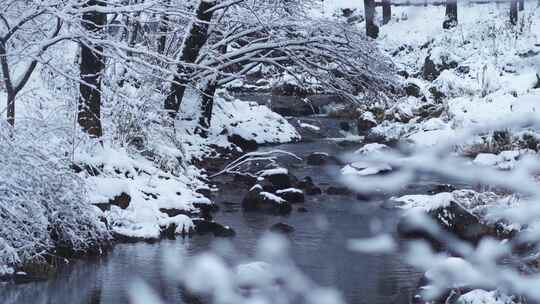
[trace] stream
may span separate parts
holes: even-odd
[[[384,231],[394,234],[399,215],[397,210],[383,208],[383,200],[366,202],[357,199],[355,195],[323,195],[306,196],[306,202],[300,205],[296,204],[291,215],[280,216],[258,213],[244,213],[240,204],[247,189],[238,190],[238,186],[224,178],[219,179],[222,185],[213,198],[221,209],[213,215],[217,222],[233,227],[237,235],[230,239],[234,248],[248,259],[254,254],[257,241],[273,225],[280,222],[293,226],[295,231],[288,235],[291,243],[290,255],[302,271],[318,284],[337,288],[344,296],[347,303],[368,304],[409,303],[421,274],[406,264],[399,253],[369,255],[350,251],[346,247],[346,242],[351,238],[369,237],[373,235],[373,227],[377,226]],[[104,256],[74,260],[69,264],[60,266],[56,275],[50,280],[17,285],[0,285],[0,304],[34,303],[75,304],[118,304],[129,303],[125,290],[136,279],[141,279],[148,283],[166,303],[186,303],[181,290],[163,277],[162,250],[184,248],[191,255],[210,249],[215,238],[209,235],[173,240],[163,240],[157,243],[118,244]],[[261,148],[261,150],[281,149],[305,157],[315,151],[337,155],[360,147],[359,143],[344,144],[340,141],[325,139],[314,139],[309,141]],[[329,166],[323,167],[292,163],[285,166],[299,179],[309,175],[317,185],[324,190],[331,185],[338,186],[336,178],[339,166]],[[432,177],[418,179],[417,184],[411,185],[402,193],[426,193],[433,185],[444,182]],[[311,116],[304,119],[325,124],[335,126],[337,121],[330,119],[318,119]],[[308,212],[298,212],[298,206],[304,206]]]

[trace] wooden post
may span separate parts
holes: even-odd
[[[445,19],[443,23],[443,28],[445,29],[449,29],[455,27],[458,23],[458,15],[457,0],[447,0],[446,2],[446,6]]]
[[[389,23],[391,19],[391,4],[390,0],[382,0],[383,21],[383,25]]]
[[[377,25],[376,25],[374,21],[375,13],[375,1],[373,0],[364,0],[365,17],[366,27],[366,35],[374,39],[378,37],[379,29]]]
[[[519,11],[523,11],[524,9],[524,0],[518,0],[518,3]]]

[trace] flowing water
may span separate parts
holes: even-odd
[[[221,208],[214,216],[217,221],[235,228],[237,234],[231,241],[237,251],[249,259],[254,253],[257,241],[274,224],[281,222],[294,226],[295,231],[289,235],[291,243],[291,256],[302,271],[320,285],[336,287],[344,296],[348,303],[367,303],[371,304],[408,303],[421,274],[405,264],[400,253],[368,255],[350,251],[346,248],[347,239],[372,236],[374,230],[385,230],[393,234],[400,214],[395,210],[385,209],[381,201],[364,202],[353,196],[335,196],[325,195],[309,196],[303,205],[308,212],[298,212],[298,204],[289,216],[279,216],[255,213],[243,213],[240,203],[246,190],[238,191],[239,187],[225,178],[220,181],[224,184],[214,198]],[[104,256],[76,260],[67,265],[60,266],[57,275],[49,280],[18,285],[0,285],[0,304],[37,303],[71,304],[88,303],[115,304],[130,303],[125,292],[135,279],[143,280],[153,287],[166,303],[184,303],[181,290],[163,276],[162,256],[163,250],[185,248],[190,255],[207,250],[211,247],[214,237],[207,235],[175,240],[165,240],[155,243],[119,244]],[[344,145],[332,140],[316,140],[316,141],[267,147],[262,150],[281,149],[306,157],[310,152],[321,151],[336,155],[355,148],[354,145]],[[337,166],[320,167],[295,164],[293,160],[286,166],[298,177],[310,176],[316,184],[324,190],[331,185],[337,185]],[[425,192],[438,181],[432,177],[427,177],[403,192]]]

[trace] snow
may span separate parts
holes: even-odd
[[[369,143],[367,144],[366,144],[361,148],[355,151],[354,153],[357,154],[366,155],[379,152],[383,150],[386,150],[390,148],[387,145],[379,143]]]
[[[8,275],[11,275],[15,273],[15,270],[13,268],[6,265],[0,265],[0,277]]]
[[[231,145],[227,139],[228,136],[237,135],[246,140],[253,140],[259,144],[270,144],[294,142],[300,140],[301,136],[294,127],[282,116],[270,110],[267,106],[248,101],[241,101],[231,96],[224,90],[218,90],[215,96],[210,128],[208,138],[204,139],[194,134],[200,114],[197,91],[187,90],[185,99],[182,104],[180,121],[176,125],[177,139],[184,143],[184,148],[189,157],[197,159],[209,154],[214,150],[210,146],[215,146],[227,148]]]
[[[369,121],[374,123],[377,124],[376,118],[374,114],[373,113],[369,111],[364,111],[366,112],[362,113],[361,118],[362,119],[366,121]]]
[[[196,171],[186,171],[184,175],[177,176],[163,171],[153,163],[139,156],[135,156],[124,149],[115,149],[109,146],[95,148],[93,152],[85,152],[77,155],[76,162],[92,165],[97,168],[102,168],[99,176],[91,176],[85,170],[78,174],[86,180],[89,190],[89,199],[91,204],[105,203],[123,193],[129,195],[130,199],[129,205],[125,210],[112,205],[110,211],[103,212],[112,226],[115,233],[125,236],[141,239],[145,238],[152,239],[159,238],[162,227],[173,223],[177,225],[177,231],[181,233],[183,227],[187,232],[194,224],[183,216],[169,217],[159,209],[174,209],[180,212],[195,213],[199,210],[193,204],[211,204],[210,200],[194,190],[205,185],[198,180]]]
[[[394,251],[397,247],[394,240],[390,235],[385,234],[381,234],[371,238],[359,239],[349,239],[347,246],[349,250],[359,252],[371,254],[378,253],[388,253]]]
[[[287,188],[285,189],[278,190],[277,189],[276,194],[293,193],[303,193],[303,191],[299,189],[295,188]]]
[[[473,162],[476,164],[486,166],[494,166],[498,164],[501,160],[501,159],[498,155],[490,153],[479,153],[475,158]]]
[[[300,123],[300,127],[307,129],[309,129],[315,131],[320,131],[320,127],[310,124],[306,123]]]
[[[521,149],[519,150],[510,150],[502,151],[498,154],[488,153],[479,153],[473,161],[474,164],[482,166],[495,167],[502,170],[509,170],[513,169],[517,165],[521,158],[525,156],[536,155],[536,152],[526,149]]]
[[[475,289],[466,293],[462,295],[458,298],[458,303],[463,304],[510,304],[515,303],[512,298],[508,296],[503,294],[496,290],[494,291],[487,291],[479,289]]]
[[[278,196],[269,192],[266,192],[264,191],[260,193],[260,195],[271,201],[275,202],[279,204],[282,204],[286,202],[285,200]]]
[[[257,174],[261,177],[266,177],[274,175],[288,174],[288,170],[285,168],[276,168],[272,169],[269,169],[261,171]]]
[[[351,164],[345,166],[341,169],[341,173],[346,175],[350,175],[365,176],[374,175],[383,172],[391,171],[393,169],[390,165],[383,163],[368,162],[362,161],[358,161]]]
[[[180,214],[173,217],[169,217],[160,219],[159,224],[162,227],[166,227],[172,224],[173,224],[177,227],[176,228],[175,232],[178,234],[187,233],[191,231],[191,230],[195,228],[195,226],[192,220],[192,219],[185,215],[181,214]]]
[[[430,211],[438,208],[443,207],[449,206],[454,199],[452,193],[447,192],[443,192],[433,195],[407,195],[395,198],[396,197],[391,198],[391,201],[397,203],[400,208],[407,209],[417,209],[419,208],[426,211]]]

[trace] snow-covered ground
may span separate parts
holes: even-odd
[[[194,227],[193,219],[199,217],[199,206],[214,203],[202,194],[209,190],[206,173],[193,165],[194,161],[209,157],[218,157],[222,151],[242,151],[228,139],[234,135],[259,144],[285,143],[300,140],[300,135],[283,117],[256,103],[236,100],[222,91],[216,95],[209,138],[202,138],[194,132],[198,119],[198,96],[190,91],[182,106],[182,114],[173,127],[165,122],[161,109],[163,96],[144,86],[140,88],[127,84],[113,92],[106,91],[102,110],[103,138],[99,141],[87,137],[78,127],[75,120],[77,93],[73,85],[49,78],[46,70],[38,70],[17,100],[16,141],[9,143],[14,145],[25,144],[14,149],[3,143],[6,151],[26,153],[41,152],[34,156],[52,169],[55,175],[74,176],[78,192],[62,195],[60,188],[50,190],[67,201],[76,197],[75,208],[84,208],[74,215],[74,221],[95,221],[87,226],[95,225],[97,231],[91,231],[89,239],[69,239],[74,242],[87,241],[87,247],[95,246],[94,234],[98,235],[101,241],[110,241],[109,234],[139,240],[159,239],[166,228],[175,227],[174,232],[179,235],[191,232]],[[20,241],[27,238],[19,222],[15,221],[0,228],[0,276],[8,270],[7,266],[19,266],[27,262],[38,252],[52,250],[56,244],[42,235],[43,243],[29,244],[34,240],[29,235],[27,243]],[[0,192],[4,181],[13,181],[17,178],[7,168],[17,168],[18,164],[12,162],[25,158],[14,155],[9,158],[0,158],[11,164],[0,169]],[[50,214],[42,209],[36,209],[36,228],[46,234],[49,222],[55,214]],[[68,44],[65,58],[54,58],[67,66],[77,47]],[[13,203],[11,196],[0,197],[0,209]],[[14,188],[14,195],[29,196],[24,188]],[[7,133],[1,133],[0,142],[5,143],[10,141]],[[40,167],[40,163],[28,163],[29,171],[23,173],[32,176],[32,164]],[[0,89],[0,100],[6,99],[5,93]],[[36,195],[49,195],[36,188]],[[74,243],[82,250],[93,249]],[[46,180],[53,177],[44,175],[38,177]],[[13,238],[5,239],[1,236],[12,234]],[[8,130],[3,124],[0,129]]]
[[[394,123],[385,122],[374,130],[392,139],[405,138],[418,145],[431,146],[458,139],[463,131],[495,125],[502,129],[507,122],[528,119],[540,119],[537,102],[540,95],[537,74],[540,70],[540,11],[534,2],[525,2],[526,10],[520,13],[520,23],[514,27],[509,24],[507,4],[471,4],[459,2],[459,26],[450,30],[442,30],[445,6],[392,7],[392,22],[380,27],[379,46],[391,56],[395,64],[410,76],[403,81],[419,86],[419,97],[410,96],[398,102],[393,109],[386,110],[386,117],[393,119]],[[436,65],[448,65],[440,69],[432,81],[424,79],[424,65],[427,57]],[[433,105],[441,109],[441,113],[435,114],[438,121],[422,117],[422,106]],[[363,28],[363,23],[359,23],[359,28]]]

